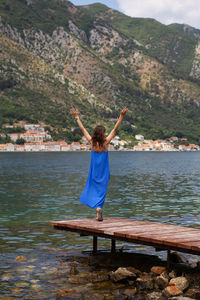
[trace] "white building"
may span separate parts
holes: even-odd
[[[0,152],[8,151],[7,150],[8,144],[0,144]]]
[[[12,141],[16,142],[18,138],[19,139],[20,138],[20,134],[18,133],[9,133],[8,136],[10,137],[11,141]]]
[[[38,133],[38,131],[42,132],[45,130],[42,128],[41,127],[39,124],[26,124],[25,123],[24,128],[26,131],[30,130],[34,130],[35,132],[35,129]]]
[[[8,143],[7,146],[7,151],[13,152],[15,149],[14,148],[14,144],[10,143]]]
[[[143,141],[144,141],[144,136],[140,134],[136,134],[138,135],[135,135],[136,140]]]
[[[79,142],[73,142],[71,145],[71,150],[74,151],[80,151],[81,150],[81,146]]]

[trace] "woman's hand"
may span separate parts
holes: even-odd
[[[120,115],[123,116],[129,111],[127,110],[129,109],[125,108],[120,111]]]
[[[76,109],[72,108],[70,111],[70,115],[71,113],[75,118],[79,117],[79,113]]]

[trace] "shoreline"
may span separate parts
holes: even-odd
[[[0,153],[40,153],[38,152],[43,153],[63,153],[70,152],[68,153],[75,152],[79,153],[82,152],[91,152],[91,150],[58,150],[60,151],[52,150],[43,150],[31,151],[27,151],[21,150],[23,151],[17,150],[12,151],[4,150],[0,150]],[[175,152],[183,152],[181,153],[190,152],[200,152],[200,150],[178,150],[180,149],[174,150],[140,150],[140,151],[132,149],[128,149],[124,150],[110,150],[107,152],[137,152],[139,153],[144,152],[148,152],[152,153],[154,152],[158,153]]]

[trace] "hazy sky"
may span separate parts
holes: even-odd
[[[148,17],[153,18],[165,24],[178,23],[184,23],[200,29],[200,0],[107,0],[109,1],[101,0],[94,1],[90,0],[69,0],[76,5],[82,5],[100,2],[112,8],[119,10],[127,15],[134,17]]]

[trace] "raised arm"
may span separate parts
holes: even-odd
[[[84,127],[79,117],[79,112],[77,110],[73,109],[71,109],[70,112],[75,118],[79,127],[81,130],[83,134],[89,143],[90,141],[91,143],[91,137],[90,135]]]
[[[120,111],[120,116],[113,129],[110,133],[106,139],[106,143],[109,144],[116,134],[116,132],[123,119],[124,115],[127,113],[128,109],[126,108]]]

